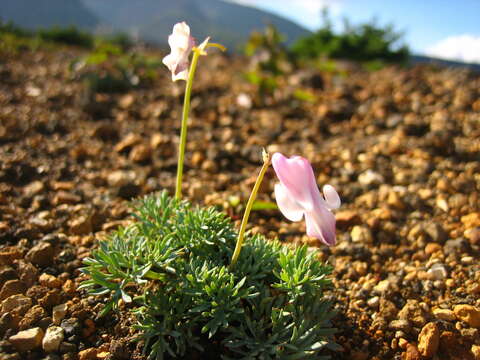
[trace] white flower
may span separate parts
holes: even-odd
[[[183,80],[187,80],[189,69],[189,56],[195,44],[194,38],[190,34],[190,27],[185,22],[181,22],[174,25],[172,34],[168,38],[168,42],[171,49],[171,53],[163,58],[163,62],[172,73],[172,81]]]

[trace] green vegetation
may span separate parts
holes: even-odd
[[[41,45],[47,46],[48,45],[61,44],[80,47],[88,49],[97,49],[105,44],[109,44],[117,47],[122,51],[126,51],[134,45],[131,40],[126,34],[120,33],[102,37],[96,37],[89,33],[81,30],[73,26],[63,27],[55,26],[51,28],[40,29],[36,31],[27,30],[10,22],[4,23],[0,21],[0,38],[4,44],[2,45],[5,49],[5,41],[12,45],[18,44],[14,47],[19,49],[25,47],[35,49]]]
[[[396,47],[402,35],[394,31],[393,26],[389,25],[383,28],[378,26],[375,21],[357,26],[352,26],[345,20],[344,32],[338,34],[333,31],[331,23],[326,12],[324,12],[324,26],[311,35],[297,41],[292,47],[292,51],[295,56],[300,59],[316,59],[323,57],[338,59],[346,59],[371,64],[370,68],[376,68],[383,63],[405,63],[409,57],[409,51],[406,46]]]
[[[28,37],[32,35],[32,33],[26,30],[21,28],[10,22],[2,22],[0,19],[0,33],[2,36],[8,34],[20,37]]]
[[[192,207],[189,203],[175,200],[164,193],[149,196],[138,202],[135,216],[136,222],[115,232],[94,251],[91,258],[85,259],[82,271],[90,277],[80,287],[88,289],[90,294],[109,297],[102,315],[124,303],[136,315],[136,327],[140,332],[139,340],[144,340],[144,352],[152,359],[162,359],[166,356],[193,356],[196,351],[227,359],[320,359],[324,348],[337,348],[330,338],[334,330],[328,321],[333,315],[330,302],[323,296],[324,289],[332,285],[328,277],[332,267],[321,264],[305,247],[290,249],[275,241],[268,241],[258,235],[247,238],[237,263],[233,268],[229,266],[235,246],[237,234],[228,218],[213,208]]]
[[[38,30],[37,35],[41,40],[62,44],[77,46],[85,48],[92,48],[94,43],[94,37],[89,33],[80,30],[73,26],[65,27],[64,28],[56,26],[48,29],[42,29]]]
[[[250,69],[244,75],[247,81],[256,85],[260,100],[263,104],[267,98],[273,95],[276,89],[286,83],[285,76],[289,74],[293,68],[307,63],[323,72],[333,73],[343,77],[347,74],[338,66],[335,60],[339,59],[355,61],[361,63],[366,70],[373,71],[380,69],[387,64],[394,63],[405,64],[409,58],[409,49],[405,46],[397,47],[402,35],[395,32],[392,26],[380,27],[374,21],[356,26],[351,26],[346,19],[343,33],[335,33],[327,13],[324,11],[324,26],[314,33],[299,40],[288,50],[284,44],[284,38],[273,25],[268,26],[263,33],[253,32],[244,48],[244,54],[250,58]],[[315,95],[298,88],[292,95],[294,99],[307,102],[315,102]]]
[[[0,21],[0,54],[12,54],[16,53],[20,50],[25,49],[36,49],[40,44],[40,39],[33,37],[32,33],[17,26],[12,23],[4,23]]]
[[[150,86],[157,77],[157,70],[161,63],[161,59],[155,56],[151,56],[130,50],[131,43],[121,35],[115,38],[101,39],[97,39],[94,50],[88,54],[77,59],[72,65],[71,68],[76,77],[85,81],[91,94],[98,93],[117,93],[125,92],[135,87]]]
[[[253,31],[250,37],[244,48],[245,55],[251,58],[250,71],[245,73],[245,78],[251,83],[257,86],[258,92],[262,101],[268,96],[273,94],[283,76],[291,70],[291,63],[287,50],[283,44],[284,38],[273,25],[268,25],[263,33]]]
[[[15,48],[20,48],[24,46],[34,49],[43,44],[63,44],[82,47],[85,48],[92,48],[94,43],[94,36],[78,29],[72,26],[62,28],[60,27],[54,27],[46,29],[40,29],[37,31],[30,31],[17,26],[12,23],[4,23],[0,22],[0,37],[3,42],[7,42],[12,45],[18,44]]]
[[[80,57],[72,63],[71,69],[75,78],[85,81],[91,94],[102,92],[110,93],[127,91],[134,87],[150,85],[157,76],[157,69],[161,64],[161,59],[155,56],[150,56],[132,51],[133,43],[127,35],[121,33],[103,37],[96,37],[72,26],[63,28],[55,27],[48,29],[41,29],[35,32],[23,29],[11,23],[0,23],[0,53],[6,54],[26,50],[34,51],[40,47],[46,48],[58,45],[64,45],[75,46],[92,50],[88,55]]]

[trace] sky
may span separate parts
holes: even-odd
[[[459,61],[480,63],[480,0],[313,0],[230,0],[235,2],[264,9],[289,19],[311,30],[317,29],[321,24],[321,9],[327,7],[335,29],[340,31],[345,17],[353,24],[361,24],[376,18],[379,25],[394,24],[394,29],[404,33],[403,41],[410,47],[412,53]]]

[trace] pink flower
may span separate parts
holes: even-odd
[[[275,153],[272,157],[272,164],[280,183],[275,185],[275,197],[280,210],[285,217],[292,221],[299,221],[305,216],[307,231],[307,235],[318,239],[330,246],[334,245],[336,241],[335,228],[335,216],[330,211],[339,207],[341,202],[339,196],[335,190],[330,184],[323,187],[323,197],[318,189],[312,167],[308,160],[299,156],[295,156],[288,158],[279,153]]]
[[[189,56],[195,44],[194,38],[190,34],[190,28],[185,22],[181,22],[174,25],[172,34],[168,38],[168,42],[171,49],[171,53],[163,58],[163,62],[172,73],[172,81],[181,80],[187,80],[189,68]]]

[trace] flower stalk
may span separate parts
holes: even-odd
[[[182,186],[183,170],[185,151],[187,135],[188,119],[190,110],[190,104],[191,92],[194,78],[199,56],[201,55],[201,49],[195,48],[194,47],[192,61],[190,66],[188,78],[186,84],[186,88],[184,98],[181,126],[180,140],[179,147],[177,169],[176,185],[175,198],[180,200],[182,196]]]
[[[230,266],[231,268],[234,267],[239,257],[244,240],[244,236],[250,213],[258,192],[260,186],[263,180],[265,173],[270,165],[271,161],[270,155],[264,149],[262,155],[264,163],[262,167],[257,178],[247,203],[243,218],[241,224],[237,241],[236,245]]]

